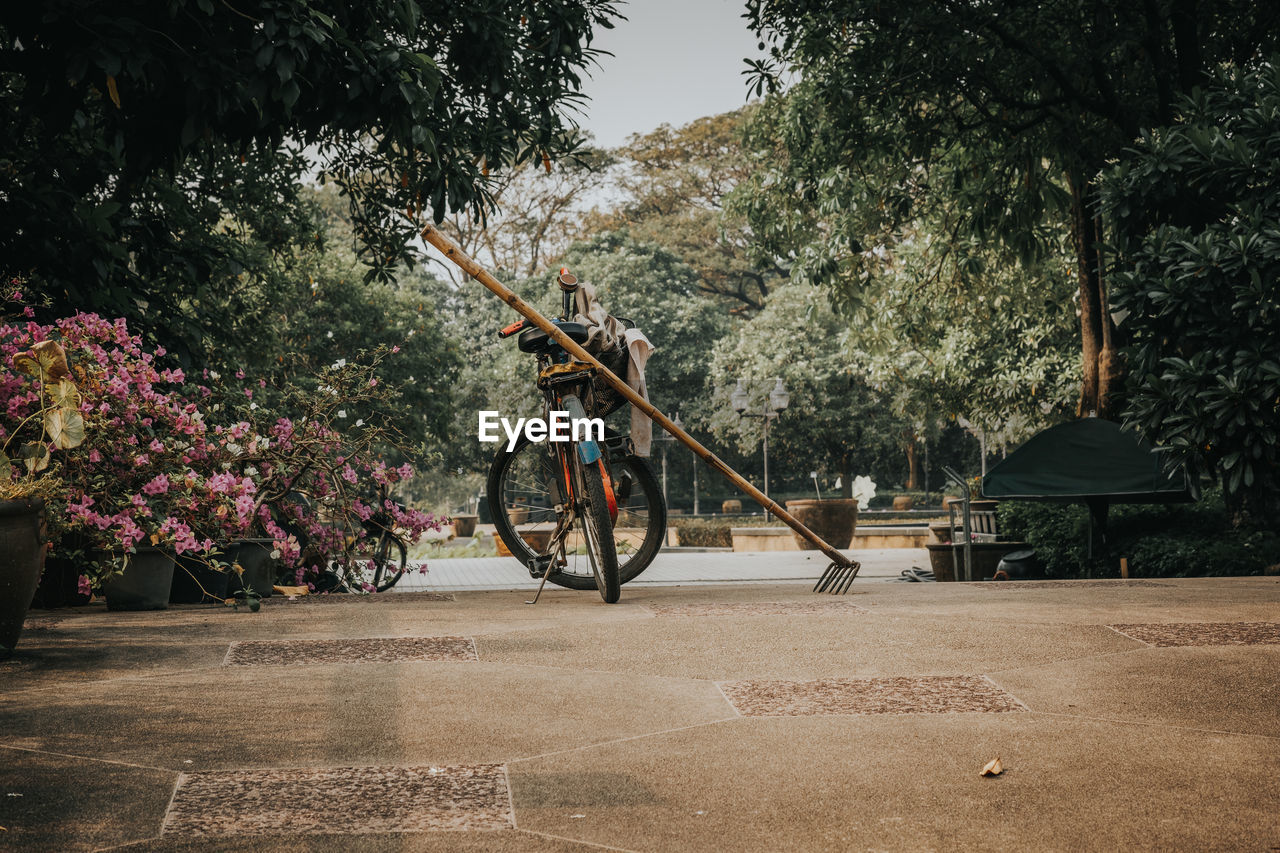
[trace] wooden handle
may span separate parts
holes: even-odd
[[[547,334],[575,358],[593,365],[603,380],[669,433],[688,447],[701,459],[801,536],[816,546],[839,566],[853,566],[853,562],[791,515],[780,505],[768,497],[714,454],[685,432],[539,312],[502,284],[466,254],[451,240],[429,223],[421,231],[422,238],[443,253],[447,258]]]

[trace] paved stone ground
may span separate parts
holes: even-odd
[[[620,604],[606,607],[595,594],[552,589],[532,608],[523,589],[431,591],[304,602],[269,598],[259,613],[196,605],[149,613],[109,613],[99,607],[32,613],[15,658],[0,667],[0,850],[399,851],[780,850],[1277,850],[1280,832],[1280,578],[1027,585],[887,583],[883,577],[863,576],[842,598],[812,594],[812,581],[684,582],[682,586],[627,585]],[[982,778],[980,768],[999,755],[1006,772]]]
[[[714,583],[742,583],[816,580],[831,561],[818,551],[750,552],[676,550],[660,552],[659,558],[628,586],[663,586]],[[508,557],[461,559],[431,559],[427,575],[409,571],[394,588],[401,591],[507,589],[536,589],[537,584],[515,558]],[[894,579],[905,569],[913,566],[929,568],[927,549],[879,549],[842,552],[861,563],[858,579]]]

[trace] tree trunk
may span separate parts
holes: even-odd
[[[841,485],[841,497],[847,499],[852,498],[852,487],[853,477],[851,471],[851,455],[846,452],[841,455],[840,469]]]
[[[907,481],[905,487],[909,491],[915,491],[920,489],[920,462],[918,450],[918,437],[914,431],[907,430],[905,434],[905,447],[909,468]]]
[[[1122,368],[1116,351],[1114,325],[1111,320],[1102,273],[1102,262],[1098,247],[1102,240],[1101,218],[1090,215],[1089,210],[1095,190],[1093,181],[1072,172],[1067,176],[1071,194],[1071,234],[1077,257],[1082,358],[1082,381],[1077,417],[1097,416],[1104,418],[1114,418],[1118,401],[1116,393],[1122,380]]]

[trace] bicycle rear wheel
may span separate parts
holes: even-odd
[[[501,450],[495,457],[488,476],[487,501],[499,537],[516,559],[527,566],[530,559],[541,554],[559,519],[554,507],[562,504],[559,465],[548,445],[531,443],[522,435],[513,451]],[[625,455],[620,438],[613,434],[607,439],[610,477],[618,512],[612,531],[621,584],[628,583],[648,567],[660,549],[666,533],[666,512],[659,484],[643,458]],[[570,589],[589,590],[597,586],[579,537],[571,534],[563,560],[547,581]]]

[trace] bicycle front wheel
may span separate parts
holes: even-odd
[[[576,485],[575,498],[589,560],[598,590],[606,603],[616,603],[620,596],[620,587],[618,558],[614,542],[611,516],[604,478],[605,469],[603,460],[587,464],[576,457],[576,450],[571,448],[570,453],[574,453],[574,462]]]
[[[367,583],[379,592],[386,591],[395,585],[407,569],[407,546],[392,530],[384,529],[372,531],[361,541],[352,557],[360,587]]]
[[[544,551],[548,540],[560,519],[555,507],[562,506],[563,473],[556,473],[560,463],[548,444],[531,443],[522,435],[512,451],[501,450],[495,457],[487,480],[487,502],[499,537],[522,566]],[[631,581],[649,566],[661,547],[666,531],[666,512],[658,482],[643,459],[626,455],[615,435],[607,443],[611,445],[608,468],[618,513],[612,529],[621,585]],[[589,590],[597,586],[580,534],[571,532],[564,555],[553,566],[548,582],[572,589]]]
[[[407,569],[407,548],[403,540],[390,530],[384,530],[379,536],[372,560],[374,567],[374,576],[373,583],[379,592],[386,591],[395,585]]]

